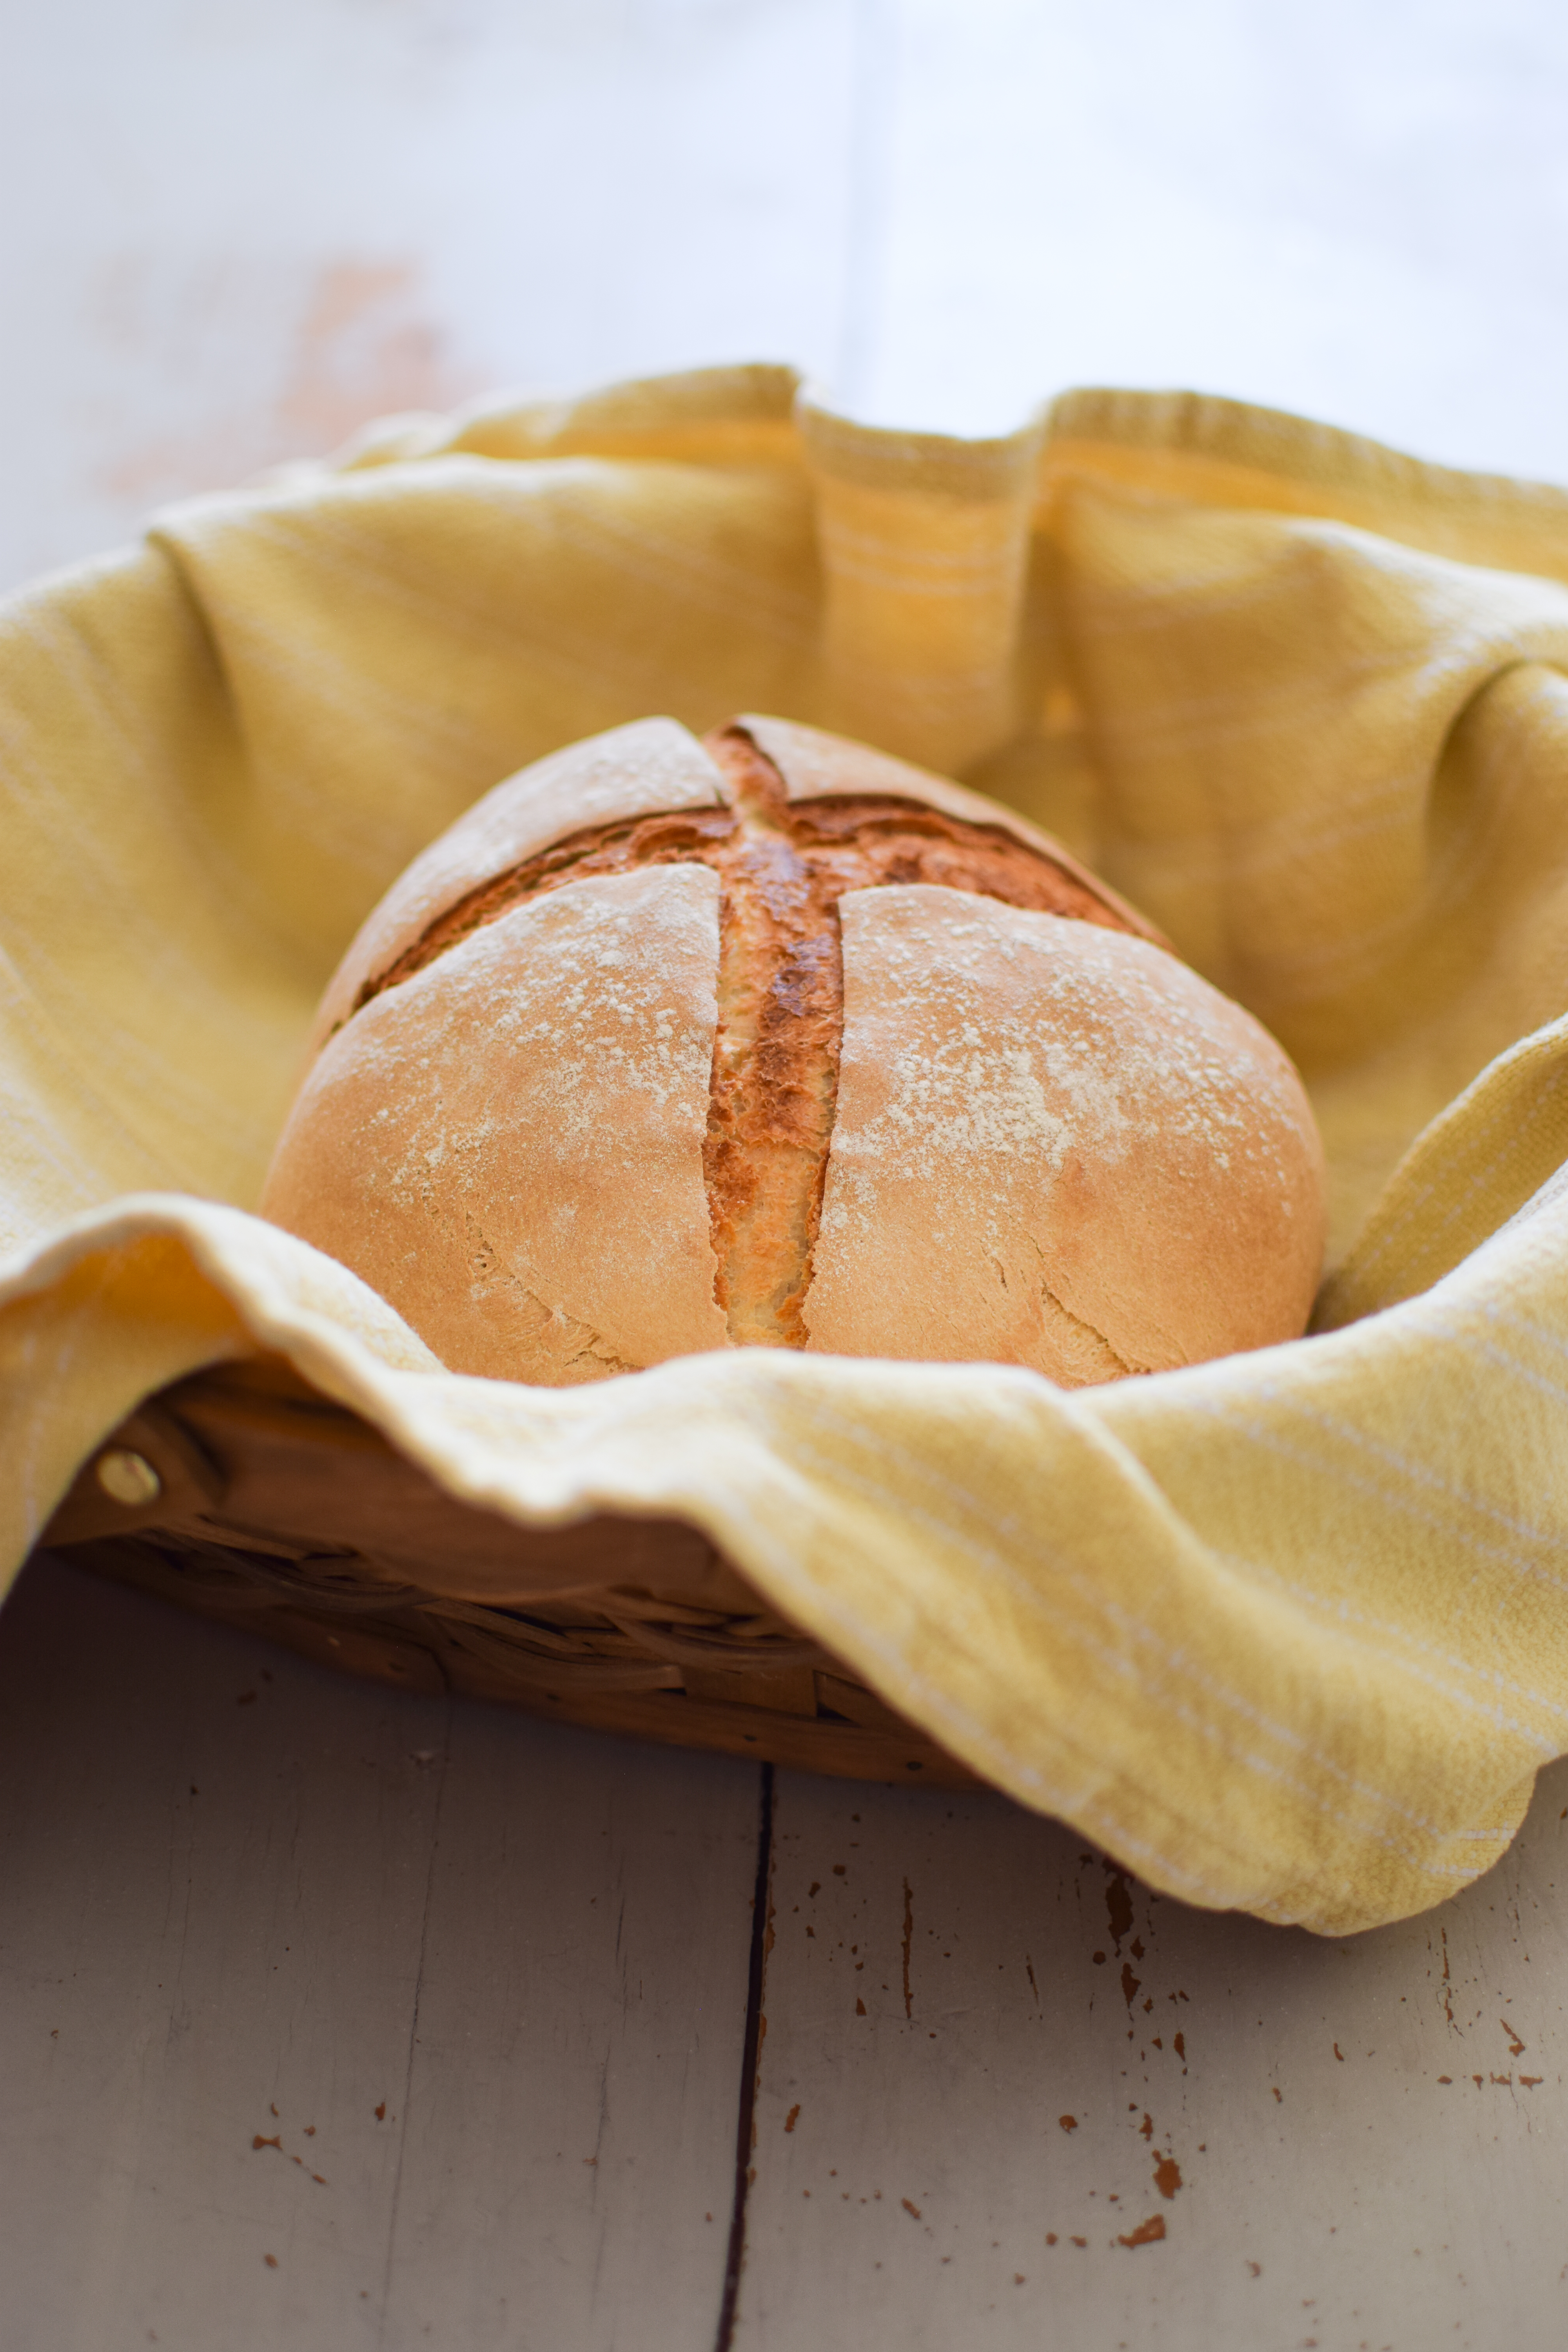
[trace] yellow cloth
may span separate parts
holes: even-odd
[[[1518,1826],[1538,1764],[1568,1748],[1568,495],[1434,470],[1319,427],[1211,400],[1080,393],[1014,439],[974,445],[860,429],[803,399],[789,371],[757,367],[622,388],[572,406],[397,420],[333,466],[164,516],[143,549],[43,585],[0,614],[3,888],[0,1369],[7,1569],[22,1559],[79,1461],[136,1400],[187,1369],[275,1347],[459,1492],[531,1522],[608,1506],[700,1523],[781,1608],[1003,1790],[1073,1822],[1167,1891],[1339,1934],[1422,1909],[1491,1863]],[[568,740],[656,710],[700,729],[748,707],[846,729],[999,793],[1068,838],[1282,1036],[1312,1087],[1333,1167],[1333,1263],[1313,1338],[1269,1352],[1068,1396],[1014,1369],[863,1364],[750,1351],[559,1393],[455,1378],[353,1276],[250,1216],[317,993],[358,919],[418,847],[501,775]]]

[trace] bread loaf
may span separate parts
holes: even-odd
[[[763,1345],[905,1359],[992,1360],[1033,1367],[1068,1387],[1176,1366],[1298,1336],[1311,1307],[1323,1242],[1321,1148],[1290,1062],[1260,1024],[1184,965],[1147,922],[1049,838],[1005,808],[867,748],[775,719],[744,718],[700,742],[669,719],[642,720],[552,756],[496,788],[417,860],[363,926],[324,997],[309,1070],[272,1163],[261,1211],[370,1281],[454,1370],[552,1385],[591,1381],[702,1349]]]

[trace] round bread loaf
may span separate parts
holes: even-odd
[[[748,716],[700,742],[669,719],[647,719],[569,748],[498,786],[419,858],[367,919],[325,994],[307,1075],[269,1171],[261,1213],[346,1264],[384,1296],[453,1370],[556,1386],[594,1380],[703,1349],[763,1344],[896,1359],[992,1360],[1033,1367],[1068,1387],[1181,1365],[1300,1335],[1311,1306],[1323,1245],[1321,1144],[1295,1069],[1267,1031],[1181,962],[1148,923],[1053,841],[1000,805],[873,751],[793,723]]]

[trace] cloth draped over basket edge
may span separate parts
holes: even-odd
[[[619,388],[573,405],[395,421],[337,463],[163,516],[143,549],[46,583],[0,612],[0,764],[8,877],[0,916],[0,1191],[10,1255],[0,1297],[6,1568],[21,1560],[80,1460],[142,1396],[203,1362],[276,1348],[454,1489],[524,1520],[651,1507],[704,1527],[775,1604],[997,1786],[1076,1824],[1168,1891],[1338,1933],[1418,1911],[1488,1865],[1514,1832],[1539,1763],[1567,1749],[1568,1208],[1552,1180],[1568,1154],[1568,494],[1436,470],[1300,421],[1187,396],[1077,394],[1011,439],[973,445],[855,426],[801,394],[789,371],[757,367]],[[659,709],[700,728],[745,707],[840,727],[996,793],[1069,840],[1284,1038],[1313,1091],[1332,1164],[1335,1243],[1314,1337],[1288,1348],[1071,1396],[999,1367],[870,1365],[742,1351],[564,1393],[456,1378],[343,1269],[249,1217],[319,988],[361,915],[416,850],[499,776],[574,737]]]

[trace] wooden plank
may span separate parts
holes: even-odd
[[[755,1770],[566,1732],[518,1734],[505,1714],[472,1707],[454,1750],[430,1904],[425,1973],[406,2097],[416,2126],[405,2157],[385,2340],[388,2346],[573,2346],[705,2347],[713,2337],[729,2229],[757,1822]]]
[[[705,2345],[712,2336],[725,2256],[755,1857],[758,1773],[742,1763],[647,1750],[465,1702],[385,1693],[44,1559],[28,1570],[0,1622],[0,2061],[7,2117],[0,2151],[0,2247],[7,2352],[116,2352],[152,2342],[202,2352],[500,2343],[609,2347],[644,2280],[660,2282],[639,2323],[639,2347]]]
[[[1568,2160],[1568,1763],[1544,1772],[1521,1840],[1494,1872],[1438,1913],[1339,1944],[1156,1898],[1070,1834],[989,1796],[851,1789],[778,1775],[754,2163],[735,2343],[744,2352],[809,2352],[842,2339],[845,2314],[876,2312],[876,2339],[912,2351],[1123,2344],[1184,2352],[1259,2346],[1458,2347],[1555,2352],[1568,2336],[1562,2184]]]

